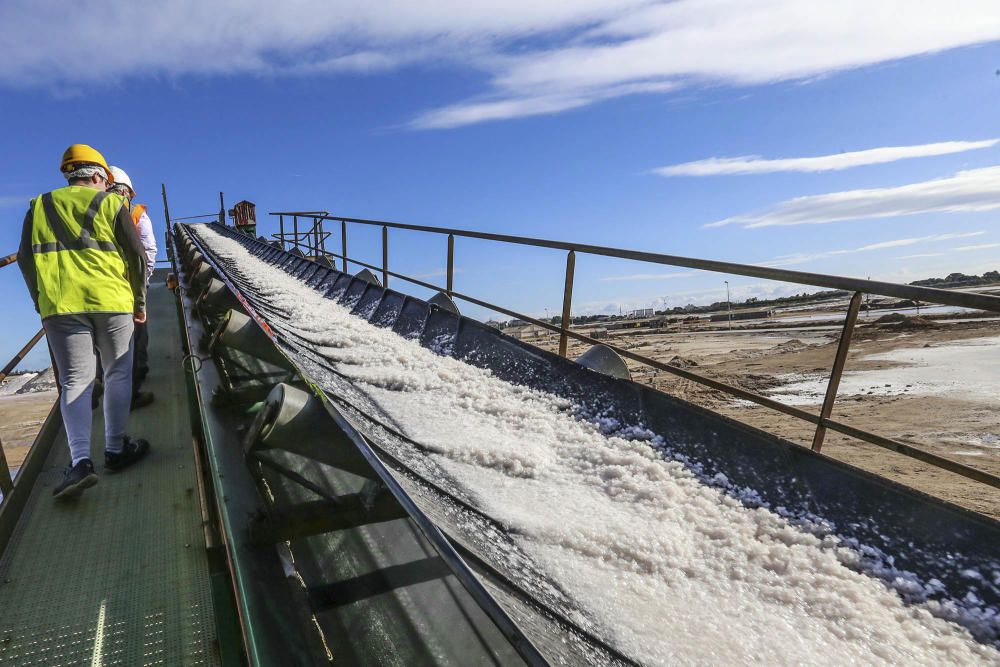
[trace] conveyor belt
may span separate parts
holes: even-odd
[[[912,573],[918,580],[942,582],[933,599],[956,601],[971,595],[987,606],[1000,605],[1000,586],[989,579],[969,579],[964,571],[1000,571],[995,545],[1000,542],[1000,528],[995,522],[856,469],[646,387],[602,376],[502,335],[474,321],[429,307],[425,302],[361,280],[213,224],[213,230],[241,243],[247,250],[376,325],[390,328],[444,354],[493,371],[497,376],[569,399],[585,414],[599,414],[624,424],[644,424],[668,443],[663,454],[683,460],[696,474],[751,506],[777,507],[792,520],[809,521],[883,559],[862,557],[861,569],[893,586],[898,572]],[[614,660],[628,662],[608,640],[606,630],[595,625],[516,548],[497,524],[476,510],[475,503],[426,456],[418,444],[401,436],[401,429],[289,325],[286,316],[241,278],[240,268],[220,259],[204,241],[198,244],[224,280],[326,402],[332,414],[464,582],[514,643],[524,639],[528,662],[550,659],[607,664]],[[973,628],[981,642],[996,643],[995,624]],[[581,619],[575,627],[566,618]],[[909,592],[896,588],[905,600]]]

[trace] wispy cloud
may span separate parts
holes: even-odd
[[[897,259],[905,260],[923,258],[928,258],[945,256],[948,253],[937,252],[933,253],[923,253],[907,255],[898,257]]]
[[[959,0],[958,4],[914,3],[901,0],[881,0],[876,7],[863,0],[813,0],[805,12],[797,0],[766,0],[750,3],[734,0],[682,0],[666,3],[643,3],[581,33],[568,32],[565,42],[491,61],[484,67],[493,74],[490,90],[483,96],[446,107],[453,120],[424,126],[447,127],[551,112],[523,102],[555,94],[576,100],[572,108],[608,99],[609,90],[639,92],[631,86],[665,84],[676,88],[718,83],[741,86],[811,78],[835,72],[1000,38],[1000,17],[990,9],[990,0]],[[476,113],[485,101],[505,104],[506,117],[498,114],[495,106],[485,114]]]
[[[1000,247],[1000,243],[985,243],[987,244],[970,245],[956,247],[951,250],[960,252],[977,251],[979,250],[996,248]]]
[[[884,218],[936,212],[978,212],[1000,208],[1000,166],[957,172],[954,176],[890,188],[864,189],[801,197],[784,201],[762,212],[731,217],[704,226],[717,227],[735,224],[748,228],[810,224],[822,224],[850,220]]]
[[[672,273],[650,273],[636,274],[617,276],[608,276],[600,278],[599,281],[604,282],[635,281],[648,281],[667,280],[691,277],[697,274],[691,272],[676,272]]]
[[[848,249],[839,249],[807,254],[800,253],[791,255],[786,255],[764,263],[767,266],[786,266],[804,263],[837,256],[909,246],[921,243],[946,241],[980,236],[986,233],[985,231],[962,233],[950,233],[917,237],[904,238],[869,244],[864,246]],[[938,253],[923,255],[913,255],[908,257],[916,257],[933,256]]]
[[[953,141],[916,145],[878,148],[820,156],[792,158],[769,159],[753,156],[711,158],[653,169],[654,173],[667,177],[684,176],[742,175],[781,172],[812,172],[835,171],[866,165],[883,164],[905,159],[943,155],[987,148],[1000,144],[1000,138],[980,141]]]
[[[413,127],[440,128],[566,111],[619,96],[717,84],[741,86],[812,78],[835,72],[1000,39],[1000,17],[993,0],[914,3],[909,0],[813,0],[805,12],[799,0],[673,0],[574,0],[568,3],[531,0],[386,0],[375,4],[343,0],[300,0],[290,5],[257,0],[198,3],[181,0],[161,0],[154,4],[112,0],[102,4],[102,12],[67,12],[58,0],[7,0],[0,4],[0,42],[5,48],[0,64],[0,85],[41,86],[56,89],[144,76],[215,75],[246,73],[274,76],[325,73],[364,74],[419,64],[446,64],[483,73],[488,79],[479,94],[418,114]],[[116,58],[99,58],[79,69],[77,54],[99,52],[106,46],[107,16],[116,17]]]

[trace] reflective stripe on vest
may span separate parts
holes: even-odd
[[[134,206],[131,210],[130,214],[134,225],[138,226],[142,215],[148,208],[144,205],[139,204]]]
[[[56,237],[56,241],[36,244],[32,244],[32,252],[36,254],[69,250],[95,249],[107,252],[118,252],[118,247],[114,242],[93,240],[94,226],[94,218],[107,195],[107,192],[98,192],[85,212],[79,235],[74,239],[66,223],[57,213],[51,192],[41,196],[43,212],[50,228]]]
[[[123,197],[77,186],[68,186],[35,198],[32,203],[31,243],[39,292],[38,307],[43,318],[53,315],[92,312],[127,313],[133,310],[134,298],[123,253],[114,236],[117,216],[124,202]]]

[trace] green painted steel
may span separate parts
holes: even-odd
[[[64,433],[60,430],[0,564],[0,665],[215,665],[221,662],[216,633],[214,603],[197,488],[180,341],[173,295],[158,281],[149,290],[151,371],[146,386],[157,394],[156,402],[132,415],[129,433],[149,439],[153,448],[149,458],[133,468],[114,475],[101,473],[100,483],[73,502],[56,503],[50,494],[69,458]],[[103,426],[99,411],[95,413],[94,460],[100,462]]]

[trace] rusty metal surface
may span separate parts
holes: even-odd
[[[575,272],[575,251],[570,250],[567,254],[565,274],[564,291],[560,325],[559,354],[564,357],[567,355],[567,349],[568,341],[567,334],[571,319],[572,298]]]
[[[850,302],[838,346],[827,389],[820,413],[820,421],[815,431],[811,449],[817,452],[821,450],[826,430],[824,422],[831,416],[845,365],[853,333],[863,296],[862,292],[856,292]]]

